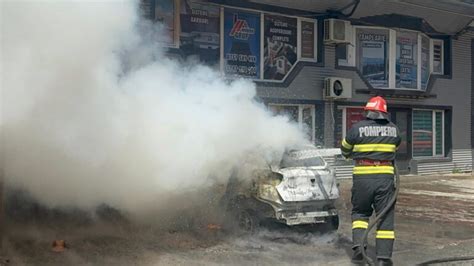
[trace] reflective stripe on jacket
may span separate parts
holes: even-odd
[[[401,140],[399,129],[391,122],[384,120],[376,120],[366,119],[355,124],[348,132],[346,138],[342,140],[341,147],[342,155],[347,158],[351,158],[355,160],[362,159],[380,161],[394,161],[397,148],[400,144]],[[354,167],[354,175],[387,174],[394,174],[394,167],[387,165],[376,165],[372,166],[358,166]]]

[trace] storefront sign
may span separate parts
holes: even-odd
[[[357,123],[365,119],[364,111],[363,108],[346,108],[346,133]]]
[[[397,88],[406,88],[417,89],[417,46],[418,38],[416,33],[398,33],[397,38],[397,46],[396,69],[396,84]]]
[[[264,46],[265,51],[264,60],[264,79],[278,80],[282,80],[294,65],[297,60],[297,18],[290,18],[282,16],[265,15]]]
[[[388,87],[388,56],[387,52],[388,38],[388,31],[364,30],[359,30],[358,33],[359,61],[359,68],[362,72],[363,75],[372,86],[377,87]]]
[[[260,15],[256,14],[229,9],[225,9],[224,16],[224,72],[228,75],[235,75],[253,78],[260,78]]]
[[[220,44],[220,11],[219,7],[200,4],[187,0],[182,0],[181,5],[180,24],[181,28],[180,37],[180,48],[186,57],[195,56],[200,61],[208,64],[217,66],[219,62]]]

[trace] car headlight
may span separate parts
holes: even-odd
[[[259,194],[262,199],[264,199],[275,202],[280,202],[280,197],[278,192],[275,186],[274,185],[266,184],[261,184],[259,187]]]

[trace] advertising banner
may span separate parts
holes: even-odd
[[[359,68],[362,72],[363,75],[372,86],[377,87],[388,87],[388,57],[387,53],[388,41],[388,31],[364,30],[358,30],[359,63]]]
[[[264,20],[264,79],[277,80],[282,80],[297,61],[297,19],[281,16],[269,15],[265,15]]]
[[[186,57],[193,56],[197,58],[200,61],[210,65],[218,66],[220,54],[220,9],[216,6],[205,5],[196,3],[189,0],[182,0],[180,7],[180,24],[181,28],[180,35],[180,48]]]
[[[228,75],[236,75],[256,79],[260,78],[260,15],[258,14],[229,9],[225,9],[224,14],[224,72]]]
[[[397,33],[397,45],[396,68],[396,88],[404,88],[417,89],[417,46],[418,38],[416,33]]]

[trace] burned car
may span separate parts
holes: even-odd
[[[228,183],[225,195],[227,206],[227,210],[230,216],[240,229],[247,231],[252,231],[264,220],[272,220],[289,226],[315,224],[323,224],[331,230],[337,230],[339,224],[338,213],[335,207],[335,201],[340,197],[334,170],[327,164],[316,148],[306,147],[286,151],[279,163],[266,169],[255,170],[248,173],[235,170]]]

